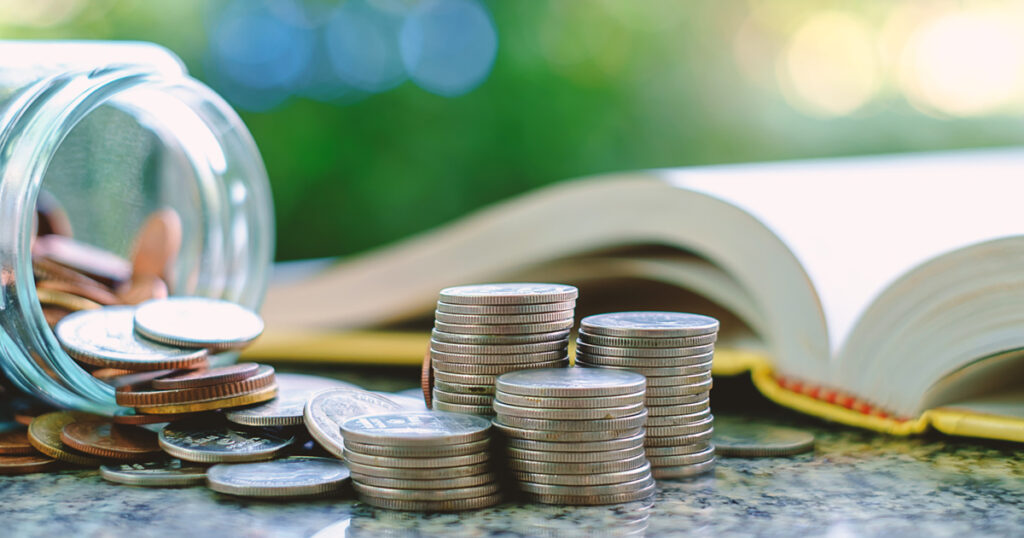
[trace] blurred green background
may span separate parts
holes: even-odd
[[[0,0],[0,38],[142,40],[163,44],[182,57],[193,75],[214,87],[238,108],[261,148],[274,187],[280,260],[352,254],[437,226],[493,202],[567,178],[628,169],[1019,144],[1024,138],[1024,2],[637,1],[633,0],[549,1],[410,0],[280,1],[241,0]]]

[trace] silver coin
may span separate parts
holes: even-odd
[[[506,404],[526,407],[562,409],[595,408],[615,407],[645,403],[645,392],[638,392],[630,394],[612,396],[565,398],[538,396],[525,396],[497,391],[494,399]]]
[[[332,388],[315,393],[306,403],[303,415],[306,428],[319,445],[336,457],[341,458],[345,445],[339,426],[346,420],[360,415],[398,411],[401,406],[385,397],[362,390],[345,388]]]
[[[515,472],[527,472],[543,474],[597,474],[630,471],[648,464],[645,456],[642,454],[631,458],[611,460],[602,462],[579,463],[549,462],[543,462],[510,458],[506,460],[506,467]]]
[[[713,438],[714,427],[708,426],[706,430],[694,433],[682,435],[657,437],[645,436],[645,446],[650,448],[661,447],[669,447],[686,445],[705,442]]]
[[[686,387],[690,394],[701,392],[705,392],[710,390],[713,382],[711,372],[705,374],[701,374],[681,376],[667,375],[669,376],[651,376],[647,377],[648,383],[648,387],[679,386]]]
[[[434,369],[433,372],[435,378],[435,382],[440,381],[454,383],[462,385],[494,386],[498,376],[497,374],[462,374],[449,372],[442,370]]]
[[[564,342],[567,346],[570,331],[566,329],[545,333],[510,335],[480,334],[468,334],[450,333],[433,329],[431,335],[432,339],[441,342],[456,344],[481,345],[495,346],[500,345],[518,345],[551,342]]]
[[[494,473],[487,473],[448,479],[427,479],[415,480],[388,478],[352,473],[352,481],[367,485],[389,488],[411,490],[444,490],[456,488],[463,488],[483,485],[498,482],[498,476]]]
[[[683,404],[663,406],[647,406],[649,417],[680,415],[689,415],[704,412],[710,410],[710,402],[708,398],[702,401],[688,404]]]
[[[581,328],[590,334],[607,336],[632,338],[657,336],[674,338],[698,336],[718,332],[719,322],[715,318],[695,314],[672,312],[652,312],[624,312],[601,314],[586,317],[581,322]]]
[[[790,456],[810,451],[814,449],[814,436],[810,433],[799,430],[734,420],[723,420],[718,423],[714,437],[719,455],[742,457],[767,457]]]
[[[532,314],[572,310],[575,306],[575,300],[567,300],[569,301],[529,304],[497,305],[466,305],[447,303],[438,300],[436,311],[454,314],[487,315],[503,315]]]
[[[490,438],[466,443],[431,446],[421,446],[411,447],[405,446],[375,445],[350,441],[347,445],[352,451],[367,455],[401,458],[424,458],[458,456],[478,453],[489,450],[491,443]]]
[[[488,365],[503,366],[534,363],[565,359],[569,358],[567,348],[556,350],[515,355],[513,354],[493,355],[448,353],[431,349],[430,353],[432,362],[437,362],[455,365],[461,364],[472,365]]]
[[[135,330],[145,337],[169,345],[223,350],[244,347],[262,334],[264,327],[263,321],[255,312],[229,301],[197,297],[171,297],[148,301],[138,306],[135,313],[134,324]]]
[[[653,467],[668,467],[697,464],[705,462],[714,458],[715,450],[715,446],[711,445],[704,450],[694,453],[680,455],[660,456],[654,456],[648,455],[647,457]]]
[[[486,419],[465,414],[432,411],[428,412],[397,413],[372,415],[350,419],[340,426],[345,439],[368,444],[406,446],[426,446],[465,443],[487,438],[490,434],[491,422]]]
[[[439,321],[435,321],[434,328],[440,331],[461,334],[495,334],[500,335],[545,333],[570,329],[574,325],[574,321],[570,320],[530,324],[496,325],[466,325],[446,323]]]
[[[579,330],[579,337],[581,341],[594,345],[634,348],[675,348],[706,345],[716,343],[718,336],[717,332],[697,336],[673,338],[661,337],[614,337],[588,333],[584,327]]]
[[[382,498],[361,494],[360,500],[369,505],[379,508],[390,510],[425,512],[453,512],[479,509],[493,506],[501,502],[502,497],[500,492],[487,496],[465,499],[460,499],[433,501],[416,501]]]
[[[366,465],[395,468],[437,468],[466,466],[489,461],[490,453],[486,451],[457,456],[431,457],[399,457],[377,456],[359,453],[346,448],[344,455],[345,461]]]
[[[645,407],[643,402],[618,407],[596,408],[574,408],[564,409],[514,406],[495,400],[492,405],[495,413],[504,416],[515,416],[562,420],[579,420],[612,419],[634,415],[642,411]]]
[[[697,383],[711,378],[711,356],[707,354],[701,362],[689,366],[669,367],[636,367],[616,366],[592,362],[591,356],[577,353],[576,362],[580,367],[590,367],[627,370],[647,376],[649,379],[655,377],[686,376],[692,379],[682,383],[672,383],[674,384]]]
[[[490,395],[454,393],[439,390],[435,387],[432,393],[432,400],[465,405],[482,405],[490,407],[494,400],[494,396]]]
[[[622,460],[645,454],[645,450],[642,441],[631,447],[618,450],[611,450],[592,452],[554,452],[526,450],[509,447],[506,448],[506,454],[508,458],[540,462],[573,463],[585,463]]]
[[[495,315],[457,314],[441,312],[435,312],[435,320],[452,324],[477,325],[495,325],[526,324],[547,323],[561,321],[572,320],[574,316],[574,310],[531,314]]]
[[[643,427],[647,419],[647,413],[646,409],[640,413],[630,416],[611,419],[587,420],[561,420],[539,419],[505,415],[497,417],[494,422],[515,428],[531,429],[536,430],[565,431],[627,430]]]
[[[561,369],[526,370],[504,374],[495,383],[497,390],[507,393],[528,396],[575,397],[592,397],[631,394],[643,391],[646,385],[646,378],[642,375],[626,371],[603,369],[567,368]]]
[[[204,362],[208,352],[203,349],[184,349],[165,345],[142,338],[135,333],[133,324],[135,308],[128,306],[109,306],[98,309],[78,311],[68,315],[57,324],[54,331],[61,344],[70,355],[88,363],[135,370],[144,369],[165,369],[179,363],[184,366]]]
[[[703,432],[712,426],[714,422],[713,415],[703,420],[697,422],[670,426],[652,427],[647,427],[647,434],[648,438],[655,437],[673,437]]]
[[[434,480],[451,479],[477,475],[491,472],[491,462],[486,462],[477,464],[452,467],[429,468],[403,468],[366,465],[355,462],[346,462],[351,472],[355,475],[363,475],[404,480]]]
[[[225,416],[232,422],[248,426],[284,426],[301,425],[304,421],[304,411],[306,403],[314,394],[327,389],[336,388],[361,389],[349,383],[329,378],[307,375],[284,373],[277,373],[276,378],[278,389],[278,396],[270,401],[252,406],[225,410]]]
[[[517,484],[520,490],[527,493],[566,496],[593,496],[610,495],[635,492],[654,484],[653,478],[648,475],[632,481],[614,484],[610,484],[586,486],[570,486],[532,483],[527,481],[522,481]]]
[[[648,386],[646,393],[649,398],[657,398],[695,396],[707,397],[712,386],[712,382],[703,383],[698,386],[684,385],[656,386]]]
[[[624,483],[642,479],[650,476],[651,469],[650,464],[645,462],[642,466],[632,470],[609,473],[581,474],[548,474],[521,472],[514,472],[513,476],[516,480],[538,484],[543,484],[567,486],[589,486]]]
[[[466,344],[453,344],[432,339],[430,345],[432,350],[447,353],[453,353],[477,356],[482,355],[495,355],[499,356],[510,355],[525,355],[549,351],[566,351],[568,347],[568,340],[559,340],[529,344],[480,345]]]
[[[555,495],[524,492],[522,497],[529,501],[547,504],[588,505],[618,504],[640,500],[652,496],[656,491],[656,485],[652,479],[650,484],[643,488],[632,492],[604,495]]]
[[[500,489],[499,483],[490,483],[477,486],[440,490],[420,489],[406,489],[388,488],[361,483],[357,481],[353,483],[353,488],[357,494],[371,496],[377,498],[416,501],[437,501],[473,498],[481,497],[498,493]]]
[[[489,384],[478,385],[455,383],[447,382],[440,379],[435,379],[434,384],[435,389],[451,394],[455,393],[459,394],[474,395],[494,395],[495,391],[493,383]]]
[[[708,450],[711,446],[709,439],[695,444],[670,446],[664,447],[647,447],[646,450],[647,457],[656,457],[675,456],[696,454]]]
[[[482,416],[492,416],[495,414],[491,405],[473,405],[452,403],[439,400],[433,400],[432,405],[433,409],[437,411],[460,413]]]
[[[648,407],[677,405],[697,403],[705,400],[709,400],[709,393],[694,394],[679,396],[663,396],[659,397],[647,395],[645,402]]]
[[[648,416],[646,426],[651,427],[662,427],[691,424],[701,422],[711,416],[710,409],[705,410],[690,414],[676,415]]]
[[[99,469],[100,476],[107,481],[129,485],[149,487],[176,487],[197,485],[205,483],[206,477],[206,467],[185,463],[177,459],[171,459],[166,461],[139,463],[131,463],[102,465]]]
[[[452,304],[489,305],[530,304],[574,301],[578,295],[578,290],[572,286],[558,284],[536,283],[497,283],[491,284],[468,285],[446,288],[440,291],[440,301]]]
[[[518,364],[475,364],[453,363],[442,361],[432,360],[432,365],[435,371],[442,371],[450,373],[468,374],[499,375],[510,372],[528,369],[555,368],[567,368],[569,364],[569,360],[566,355],[561,358],[539,362],[533,362]]]
[[[245,462],[271,459],[294,442],[292,437],[283,437],[267,432],[238,429],[226,424],[215,424],[187,421],[168,424],[158,433],[158,441],[161,448],[170,455],[184,460],[202,463]]]
[[[569,453],[580,452],[614,451],[633,447],[644,444],[645,436],[643,431],[631,436],[608,440],[584,442],[558,442],[540,441],[508,437],[505,441],[505,447],[527,450],[553,452],[565,452]]]
[[[568,432],[512,427],[496,422],[493,427],[509,438],[539,441],[564,443],[609,441],[634,436],[638,434],[643,434],[645,430],[641,427],[623,430],[607,430]]]
[[[581,339],[577,339],[577,348],[585,353],[597,355],[632,358],[676,358],[707,354],[714,352],[714,344],[674,348],[643,348],[608,346],[589,344]]]
[[[690,465],[669,467],[652,467],[652,476],[658,480],[664,480],[680,478],[687,478],[705,474],[713,470],[717,461],[713,458],[704,462]]]
[[[696,369],[697,368],[710,369],[712,362],[712,355],[704,355],[676,358],[639,358],[617,357],[589,354],[578,350],[576,354],[577,360],[603,366],[633,368],[660,368],[687,367]]]
[[[350,471],[340,460],[315,457],[292,457],[271,461],[253,463],[213,465],[207,472],[207,484],[210,489],[222,493],[241,496],[258,497],[289,497],[319,495],[340,489],[349,481]]]

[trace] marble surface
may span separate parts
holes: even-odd
[[[350,494],[313,501],[272,502],[247,500],[218,494],[204,488],[154,489],[110,484],[90,470],[0,478],[0,536],[146,537],[151,536],[207,537],[480,536],[835,536],[926,536],[1024,535],[1024,446],[934,436],[908,439],[888,437],[818,422],[766,404],[715,405],[733,398],[716,394],[712,404],[718,414],[744,417],[761,422],[794,426],[813,432],[818,440],[815,452],[791,458],[721,459],[712,475],[680,482],[661,481],[653,502],[603,507],[558,507],[510,503],[493,508],[457,514],[416,514],[374,509],[352,500]]]

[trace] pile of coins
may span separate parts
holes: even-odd
[[[344,442],[344,458],[349,467],[354,489],[361,501],[376,507],[398,510],[447,512],[475,509],[496,505],[501,499],[500,486],[491,466],[490,440],[491,424],[487,419],[464,414],[429,411],[414,413],[397,413],[366,415],[347,420],[340,426]]]
[[[568,334],[574,323],[574,309],[578,291],[575,287],[556,284],[512,283],[452,287],[441,291],[435,317],[435,327],[430,344],[430,362],[433,368],[434,388],[430,395],[433,409],[487,416],[493,415],[494,383],[498,375],[517,370],[568,366]]]
[[[698,475],[711,470],[715,463],[715,450],[711,440],[713,433],[713,417],[710,411],[709,392],[712,385],[711,364],[719,323],[716,319],[702,315],[668,312],[622,312],[589,316],[582,320],[577,342],[576,364],[580,366],[640,373],[647,377],[647,393],[646,404],[649,415],[647,422],[646,451],[655,478],[680,478]]]
[[[644,406],[646,378],[633,372],[595,369],[568,368],[520,371],[502,375],[497,379],[494,424],[503,434],[506,444],[507,465],[526,499],[546,504],[595,505],[637,501],[651,496],[656,491],[650,463],[645,458],[644,427],[648,414]]]

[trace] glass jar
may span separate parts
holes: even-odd
[[[140,224],[155,210],[172,207],[181,217],[183,242],[168,285],[173,295],[195,295],[226,299],[257,309],[265,293],[273,248],[273,211],[265,168],[251,135],[233,109],[211,89],[189,77],[181,61],[165,48],[145,43],[0,41],[0,366],[11,384],[54,405],[110,414],[116,410],[112,387],[88,374],[63,351],[47,323],[36,292],[31,253],[37,198],[44,192],[60,202],[69,217],[75,239],[127,257]]]

